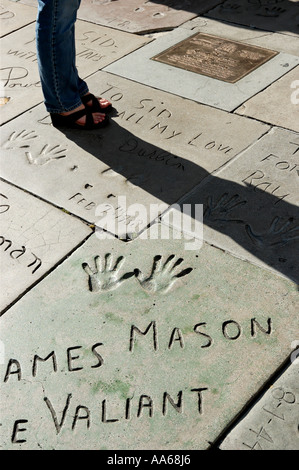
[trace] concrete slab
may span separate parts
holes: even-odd
[[[69,258],[6,313],[0,321],[3,349],[1,371],[1,449],[85,449],[121,449],[125,450],[154,449],[206,449],[256,392],[287,356],[298,324],[298,294],[291,283],[207,245],[196,251],[187,251],[180,233],[171,233],[168,240],[138,239],[129,243],[108,239],[100,240],[94,235]]]
[[[35,21],[36,17],[36,10],[28,6],[19,4],[8,0],[1,0],[0,9],[0,38],[26,25]]]
[[[91,229],[87,225],[56,208],[7,183],[0,181],[0,196],[1,202],[0,206],[1,228],[0,244],[1,268],[1,296],[0,307],[1,313],[5,309],[71,251],[91,233]]]
[[[298,35],[299,31],[298,21],[299,17],[298,0],[281,0],[277,1],[259,0],[255,1],[247,0],[237,0],[233,2],[227,0],[205,15],[220,20],[256,28],[261,30],[281,32],[285,34]]]
[[[153,31],[159,31],[168,30],[178,26],[192,18],[207,11],[211,8],[220,3],[221,0],[167,0],[162,2],[158,1],[130,0],[117,0],[116,3],[105,0],[82,0],[78,13],[78,17],[85,20],[125,31],[136,33],[145,33]]]
[[[228,435],[220,446],[221,450],[299,450],[298,425],[298,420],[299,416],[298,412],[299,382],[299,365],[297,358],[297,363],[292,363],[280,377],[274,383],[273,381],[263,396],[243,420],[237,424],[235,428]]]
[[[270,60],[235,83],[229,83],[182,69],[172,65],[163,64],[151,59],[159,54],[187,39],[194,35],[194,31],[184,28],[179,28],[161,37],[139,50],[108,66],[104,70],[123,77],[205,104],[228,111],[232,111],[260,91],[285,74],[299,63],[299,57],[284,53],[280,53]],[[242,44],[246,44],[246,30],[243,37],[244,41],[240,36],[239,40]],[[220,31],[217,36],[225,38]],[[254,40],[249,43],[254,46]],[[204,34],[208,33],[207,27]],[[228,30],[226,26],[224,33]]]
[[[153,59],[168,65],[178,67],[186,71],[191,71],[198,75],[204,75],[223,82],[234,83],[238,82],[249,74],[274,58],[278,52],[246,44],[221,37],[199,32],[154,57]]]
[[[274,128],[265,136],[233,160],[224,168],[201,184],[193,193],[184,199],[184,204],[204,204],[204,239],[210,243],[223,249],[242,259],[246,260],[287,277],[299,284],[299,270],[297,261],[299,250],[298,167],[299,134],[279,128]]]
[[[8,0],[12,2],[17,2],[17,3],[30,5],[36,7],[37,7],[37,2],[36,4],[35,0]]]
[[[293,55],[298,56],[299,44],[299,36],[283,35],[281,33],[261,31],[253,28],[248,28],[244,26],[236,24],[232,26],[230,23],[220,22],[215,19],[204,17],[198,17],[183,24],[180,28],[185,28],[190,30],[194,33],[199,32],[205,33],[217,36],[219,35],[232,40],[244,42],[269,49],[273,49],[277,51]]]
[[[88,80],[90,88],[96,95],[105,97],[113,103],[116,111],[109,126],[99,131],[60,131],[52,127],[43,105],[3,126],[2,141],[1,173],[4,178],[59,206],[91,223],[100,223],[95,211],[98,205],[106,203],[107,210],[116,210],[120,218],[126,221],[126,228],[129,233],[139,232],[161,212],[158,204],[162,204],[165,210],[192,189],[212,172],[222,166],[269,130],[269,126],[249,119],[200,105],[126,80],[100,71]],[[125,197],[127,207],[139,202],[147,209],[148,220],[133,228],[138,217],[126,218],[127,211],[119,201]],[[125,231],[117,234],[123,236]]]
[[[43,101],[37,65],[35,39],[35,24],[31,24],[1,39],[2,62],[3,66],[0,77],[5,105],[1,109],[1,124],[6,122]],[[113,31],[103,27],[77,20],[76,27],[77,64],[80,75],[85,78],[110,63],[137,48],[149,42],[149,38],[144,38],[118,31]]]
[[[272,124],[299,132],[299,67],[297,67],[274,83],[268,88],[251,99],[235,111],[237,114],[246,115]]]

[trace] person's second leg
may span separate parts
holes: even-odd
[[[89,93],[87,84],[79,78],[75,63],[75,52],[74,29],[77,13],[80,4],[80,0],[38,0],[38,14],[36,26],[36,36],[38,63],[41,82],[46,107],[51,115],[60,115],[67,116],[76,112],[85,110],[85,106],[82,104],[81,96]],[[96,124],[105,120],[105,114],[96,112],[92,114],[94,123]],[[78,119],[77,124],[85,126],[86,118],[83,113]]]

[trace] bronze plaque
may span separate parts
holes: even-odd
[[[262,48],[202,33],[198,33],[193,36],[181,42],[152,58],[154,60],[170,65],[223,81],[231,83],[235,83],[242,78],[278,54],[277,52]]]

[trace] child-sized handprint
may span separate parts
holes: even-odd
[[[279,17],[281,14],[286,12],[287,10],[283,8],[273,6],[275,7],[265,7],[261,12],[257,12],[258,17],[259,16],[268,17],[276,18],[274,17]]]
[[[114,265],[113,266],[112,255],[108,252],[103,259],[99,256],[95,256],[94,261],[95,265],[95,269],[91,269],[91,268],[87,263],[83,263],[82,266],[84,270],[88,275],[89,288],[91,292],[96,292],[96,293],[109,291],[113,290],[117,288],[126,280],[134,276],[136,274],[133,272],[129,272],[120,277],[119,272],[124,264],[125,260],[123,256],[118,257]]]
[[[273,246],[277,247],[286,245],[286,244],[295,240],[299,239],[299,225],[293,225],[294,220],[291,216],[286,222],[283,222],[281,218],[277,216],[272,222],[269,230],[262,234],[254,233],[250,225],[248,223],[245,227],[247,233],[251,240],[258,246],[262,248],[266,246]]]
[[[33,156],[31,152],[26,152],[26,155],[28,160],[30,164],[43,165],[53,160],[58,159],[64,158],[66,157],[65,153],[68,149],[64,149],[59,145],[54,146],[51,148],[47,143],[41,150],[38,154],[34,155]]]
[[[193,269],[189,267],[180,272],[176,274],[175,272],[177,267],[184,261],[183,258],[178,258],[175,262],[175,255],[171,254],[163,264],[162,262],[162,257],[158,255],[154,257],[152,269],[151,273],[148,277],[142,273],[139,269],[135,269],[135,273],[136,277],[142,288],[149,292],[155,293],[157,292],[162,293],[166,293],[173,285],[178,279],[185,276],[190,273]]]
[[[242,221],[230,218],[230,212],[236,208],[242,206],[246,204],[246,200],[242,200],[240,196],[236,194],[231,197],[228,193],[224,193],[219,199],[215,201],[212,196],[209,196],[207,202],[207,206],[204,213],[204,219],[209,219],[215,221],[236,222],[240,222]]]
[[[30,147],[30,143],[29,142],[33,139],[35,139],[39,136],[33,131],[32,131],[23,130],[18,133],[15,131],[10,135],[8,139],[3,145],[3,147],[8,149],[21,148],[26,148]]]

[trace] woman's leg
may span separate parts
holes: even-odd
[[[36,37],[38,64],[42,88],[45,100],[46,109],[51,113],[58,113],[69,112],[76,109],[82,105],[80,96],[88,93],[88,88],[86,83],[79,78],[75,62],[75,44],[74,27],[77,16],[77,11],[80,5],[80,0],[38,0],[38,13],[36,27]]]

